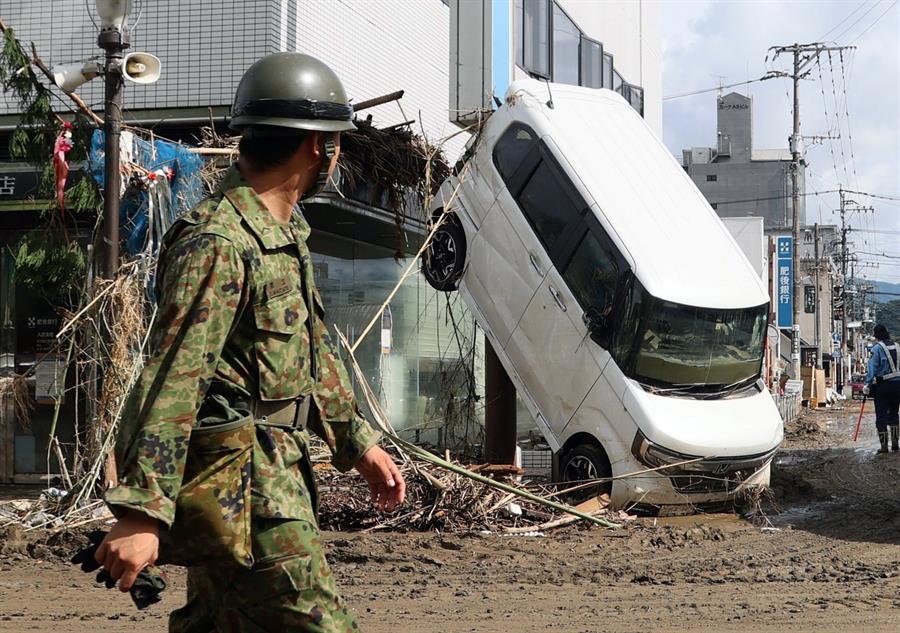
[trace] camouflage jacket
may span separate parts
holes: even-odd
[[[337,357],[323,320],[324,306],[315,286],[310,254],[305,243],[311,228],[298,212],[287,225],[278,223],[235,167],[230,170],[216,193],[185,215],[167,233],[160,255],[157,279],[158,311],[149,339],[149,358],[126,403],[115,448],[121,485],[108,491],[105,499],[117,515],[132,507],[171,526],[184,473],[191,432],[201,404],[213,379],[252,397],[267,401],[289,399],[312,394],[320,416],[311,416],[310,428],[330,446],[336,468],[348,471],[380,437],[358,413],[346,367]],[[303,485],[302,480],[269,472],[270,477],[253,477],[255,515],[309,519],[309,505],[297,510],[292,487]],[[305,434],[269,430],[267,441],[274,450],[267,462],[276,469],[289,467],[305,457]]]

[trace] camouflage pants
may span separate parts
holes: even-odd
[[[292,632],[327,633],[347,633],[359,630],[355,618],[339,595],[331,572],[324,557],[317,527],[306,520],[255,519],[253,525],[253,547],[256,563],[252,569],[190,568],[188,576],[188,603],[170,615],[169,633],[281,633]]]

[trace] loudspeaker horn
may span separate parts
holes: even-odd
[[[133,52],[124,57],[121,68],[123,77],[127,80],[140,84],[150,84],[155,82],[160,78],[161,72],[161,61],[155,56],[145,52]]]
[[[54,66],[51,70],[54,80],[57,86],[66,92],[71,92],[75,90],[83,84],[99,75],[101,70],[97,63],[89,62],[87,63],[73,63]]]

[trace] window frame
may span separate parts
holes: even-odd
[[[602,87],[608,89],[612,89],[613,78],[613,74],[615,70],[614,55],[611,53],[607,53],[604,49],[603,58],[604,66],[601,70]],[[608,57],[609,61],[609,84],[607,84],[607,78],[605,70],[605,61]]]
[[[603,43],[587,36],[582,31],[579,46],[579,85],[585,87],[599,89],[603,88],[603,66],[605,50]],[[585,41],[599,46],[599,59],[597,60],[599,64],[599,86],[585,86],[584,67]]]
[[[553,60],[553,13],[552,0],[533,0],[535,4],[543,4],[547,11],[547,30],[546,34],[547,40],[547,71],[544,73],[537,69],[531,68],[525,63],[525,59],[528,54],[528,45],[530,42],[526,40],[525,18],[529,4],[529,0],[522,0],[522,12],[520,16],[522,49],[523,53],[521,63],[522,68],[533,77],[550,81],[552,80]]]
[[[504,130],[500,135],[491,152],[493,165],[504,184],[515,199],[509,182],[514,181],[526,158],[530,156],[534,149],[534,146],[540,142],[540,138],[536,132],[528,125],[518,121],[512,121]],[[508,179],[502,172],[498,163],[497,152],[500,143],[507,135],[520,130],[527,132],[532,138],[531,147],[519,158]]]
[[[581,85],[581,67],[582,41],[585,37],[584,33],[577,23],[559,3],[555,0],[548,0],[550,5],[550,81],[556,82],[554,70],[555,60],[555,10],[558,9],[568,20],[575,29],[579,35],[577,47],[577,72],[578,76],[577,83],[564,85]]]
[[[561,164],[543,140],[539,138],[526,157],[519,165],[515,176],[507,183],[507,187],[517,206],[553,264],[560,271],[564,259],[570,255],[574,247],[573,241],[578,231],[580,221],[591,208],[567,175]],[[521,205],[519,198],[539,168],[546,165],[573,209],[575,209],[574,217],[560,234],[555,244],[550,248],[536,228],[532,219]]]

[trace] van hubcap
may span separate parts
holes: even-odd
[[[434,278],[439,281],[447,281],[451,276],[455,267],[457,248],[452,236],[448,233],[444,231],[438,230],[433,237],[431,245],[429,247],[429,265],[434,274]]]
[[[595,465],[589,458],[581,456],[576,456],[569,461],[565,467],[564,476],[564,481],[578,481],[596,479],[600,476]]]

